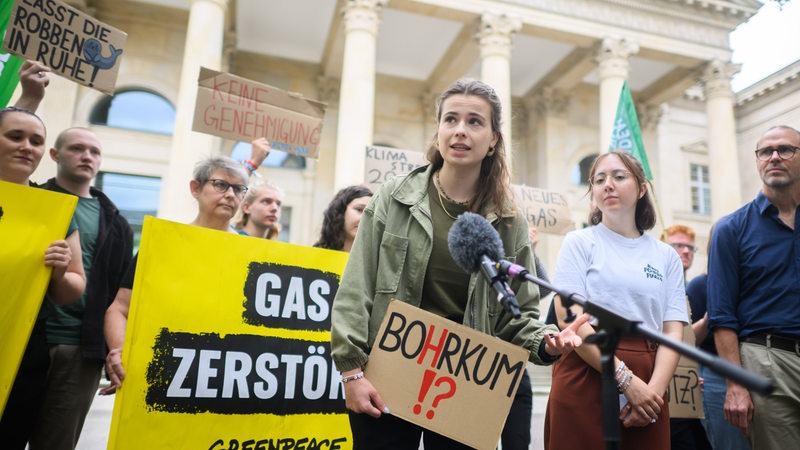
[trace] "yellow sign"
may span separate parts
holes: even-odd
[[[146,217],[136,272],[123,354],[126,378],[115,402],[108,449],[175,448],[223,450],[247,448],[258,449],[278,448],[351,449],[352,444],[340,378],[330,358],[330,310],[347,257],[347,253],[304,247],[227,233]]]
[[[16,184],[0,181],[0,290],[3,294],[3,300],[0,304],[0,340],[3,344],[3,350],[0,354],[0,411],[4,410],[6,401],[35,321],[38,314],[50,279],[51,269],[44,265],[44,253],[51,242],[65,238],[77,201],[77,197]]]

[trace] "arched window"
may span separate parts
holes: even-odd
[[[306,165],[306,160],[303,156],[294,155],[281,151],[271,151],[261,166],[269,167],[273,167],[291,169],[305,169]],[[250,158],[251,153],[251,144],[244,142],[237,142],[231,150],[231,158],[239,161]]]
[[[100,125],[169,135],[173,133],[175,117],[175,108],[170,102],[160,95],[144,90],[129,90],[119,92],[111,97],[106,97],[97,103],[90,114],[90,123]]]
[[[573,169],[572,178],[572,183],[576,185],[589,185],[588,181],[591,168],[595,158],[599,155],[595,154],[584,157]]]

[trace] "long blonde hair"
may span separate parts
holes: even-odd
[[[251,205],[259,195],[266,190],[270,190],[278,193],[280,197],[283,197],[283,191],[273,184],[267,181],[254,181],[249,185],[248,190],[240,205],[240,207],[232,220],[233,226],[238,229],[243,229],[249,221],[249,215],[243,211],[245,204]],[[281,229],[279,224],[276,224],[268,229],[265,236],[257,236],[268,239],[273,239],[277,237]]]

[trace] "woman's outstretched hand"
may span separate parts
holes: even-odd
[[[545,351],[550,355],[560,355],[568,353],[578,347],[582,344],[582,338],[577,334],[577,330],[590,319],[590,314],[584,313],[579,316],[568,326],[558,334],[548,334],[544,336],[545,342]]]

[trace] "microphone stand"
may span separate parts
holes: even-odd
[[[587,300],[578,294],[560,290],[546,281],[532,275],[525,269],[502,259],[497,265],[499,271],[516,278],[520,277],[552,291],[560,297],[562,304],[567,310],[566,322],[572,322],[576,316],[569,308],[576,303],[598,320],[597,332],[585,340],[598,346],[601,352],[601,392],[603,416],[603,432],[607,450],[620,449],[621,435],[618,417],[619,399],[614,376],[614,355],[622,334],[637,334],[674,350],[749,389],[764,395],[770,394],[774,388],[772,380],[753,373],[687,344],[670,338],[659,332],[643,326],[640,321],[632,321],[610,311],[604,307]]]

